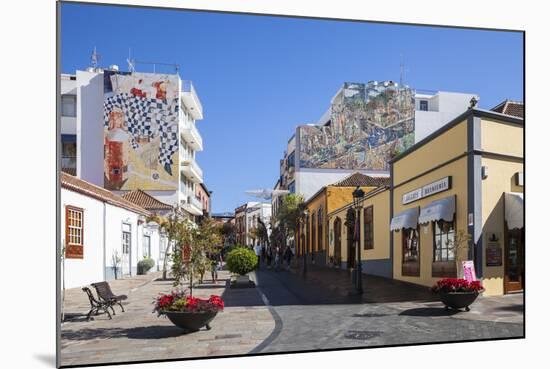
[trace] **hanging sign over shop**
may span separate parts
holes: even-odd
[[[422,187],[406,193],[402,197],[402,204],[407,204],[432,195],[444,191],[451,189],[451,176],[447,176],[439,180],[426,185]]]

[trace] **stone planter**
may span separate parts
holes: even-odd
[[[475,301],[479,294],[478,292],[474,291],[470,292],[439,292],[440,301],[441,300],[445,306],[445,309],[453,308],[454,309],[460,309],[464,308],[467,312],[470,310],[469,306]]]
[[[185,330],[189,332],[193,332],[197,331],[204,326],[209,330],[210,326],[209,324],[214,318],[217,314],[217,312],[183,312],[167,311],[163,312],[174,325]]]
[[[248,285],[250,280],[248,275],[238,275],[236,278],[235,283],[238,285]]]

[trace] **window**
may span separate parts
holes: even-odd
[[[453,247],[455,232],[454,222],[446,222],[441,220],[434,223],[434,262],[446,262],[455,260],[455,255]]]
[[[364,249],[374,249],[373,234],[374,229],[373,218],[373,207],[372,205],[364,209]]]
[[[426,100],[420,100],[419,104],[420,109],[418,110],[423,111],[428,111],[428,101]]]
[[[403,250],[402,275],[407,276],[420,276],[419,239],[419,232],[418,228],[414,229],[403,229],[402,234],[402,248]]]
[[[71,206],[66,206],[65,229],[65,258],[72,258],[83,259],[83,236],[84,230],[83,226],[84,222],[83,213],[83,209]]]
[[[127,224],[123,224],[122,237],[122,251],[123,255],[128,255],[130,254],[131,246],[131,225]]]
[[[287,158],[287,166],[288,168],[296,166],[295,165],[295,152],[293,151]]]
[[[76,117],[76,96],[74,95],[62,95],[61,100],[62,116],[71,117]]]
[[[312,211],[311,224],[312,241],[311,246],[312,252],[313,250],[317,251],[316,236],[317,236],[316,233],[317,229],[316,228],[316,224],[315,219],[316,221],[315,211]]]
[[[317,223],[318,231],[318,250],[322,250],[323,248],[323,222],[322,209],[321,207],[318,211],[318,225]]]
[[[151,257],[151,253],[150,236],[148,235],[144,235],[143,238],[143,254],[144,258],[149,258]]]

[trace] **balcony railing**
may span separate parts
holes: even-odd
[[[188,107],[191,113],[195,119],[203,119],[203,109],[200,101],[197,95],[194,87],[191,81],[183,80],[182,83],[182,97],[186,106]]]
[[[61,168],[64,169],[76,169],[77,161],[77,160],[76,156],[62,156],[61,159]]]
[[[202,138],[194,122],[184,118],[186,117],[181,113],[181,133],[185,141],[196,151],[203,151],[203,145]]]
[[[194,159],[184,157],[181,158],[181,168],[183,173],[191,180],[196,183],[201,183],[203,178],[203,172]]]

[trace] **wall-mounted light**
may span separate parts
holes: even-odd
[[[489,173],[488,166],[482,166],[481,171],[481,173],[482,179],[486,179],[488,177]]]

